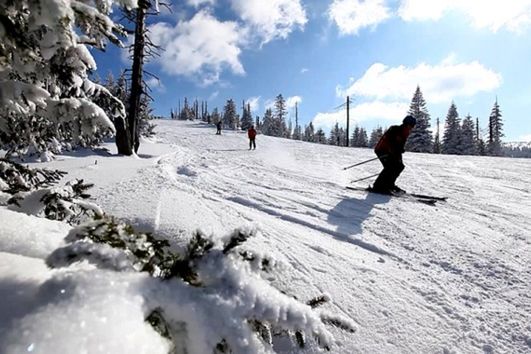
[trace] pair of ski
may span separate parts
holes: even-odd
[[[367,192],[380,194],[384,195],[388,195],[392,197],[406,198],[406,199],[430,205],[434,205],[440,201],[446,201],[448,197],[440,197],[421,194],[414,193],[398,192],[388,194],[380,193],[375,191],[370,187],[364,188],[362,187],[348,186],[345,188],[352,190],[365,191]]]

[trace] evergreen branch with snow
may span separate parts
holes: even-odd
[[[103,214],[102,210],[96,205],[85,200],[91,196],[85,192],[94,185],[86,184],[81,180],[74,180],[65,184],[65,186],[52,188],[42,188],[31,191],[24,191],[16,193],[8,201],[10,209],[23,212],[30,215],[34,215],[53,220],[64,221],[72,225],[76,225],[96,217],[101,217]]]
[[[326,350],[330,349],[333,339],[325,326],[325,322],[344,329],[350,328],[342,318],[314,311],[310,305],[304,304],[274,288],[257,273],[253,262],[249,262],[239,249],[248,239],[256,235],[257,229],[239,228],[225,237],[215,238],[198,231],[194,233],[183,251],[179,253],[171,248],[168,241],[158,239],[150,234],[137,232],[130,225],[112,218],[105,216],[73,229],[66,238],[68,245],[53,252],[46,261],[50,267],[62,267],[84,260],[101,268],[119,271],[144,271],[163,282],[170,292],[156,293],[145,299],[151,309],[146,319],[157,331],[172,342],[175,350],[187,351],[190,336],[196,337],[194,352],[242,353],[257,352],[274,352],[273,337],[285,337],[300,347],[308,345],[306,337],[314,339],[313,343]],[[179,313],[191,305],[193,309],[193,317],[183,318]],[[254,262],[266,258],[256,256],[250,251],[244,251]],[[322,297],[308,302],[314,305],[324,301]],[[235,319],[226,323],[227,316]],[[188,328],[194,328],[196,332],[190,333]]]
[[[155,239],[150,233],[138,233],[129,225],[108,216],[103,216],[72,229],[65,239],[70,244],[55,251],[49,258],[49,266],[54,267],[63,266],[77,261],[82,258],[69,256],[79,243],[90,243],[108,246],[121,252],[124,259],[128,260],[129,266],[124,266],[122,261],[117,263],[115,270],[132,269],[139,271],[145,271],[154,276],[160,276],[173,262],[173,255],[166,249],[169,245],[168,241]],[[112,264],[112,260],[106,260],[105,255],[109,253],[104,248],[100,254],[96,247],[86,258],[89,262],[97,265]]]
[[[31,169],[13,161],[4,158],[0,158],[0,191],[13,195],[19,192],[26,192],[35,189],[49,186],[58,182],[67,173],[63,171],[44,169]]]

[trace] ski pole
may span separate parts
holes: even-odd
[[[376,157],[359,163],[345,167],[344,166],[343,170],[346,170],[363,164],[376,160],[380,158],[386,157],[388,155],[381,155],[383,156]]]
[[[379,173],[376,173],[376,174],[366,177],[352,181],[350,182],[353,183],[365,180],[379,175]]]

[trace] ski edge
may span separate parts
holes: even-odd
[[[409,193],[405,192],[407,193],[402,193],[390,194],[390,196],[399,197],[409,197],[417,200],[426,204],[434,205],[438,201],[447,201],[447,197],[440,197],[414,193]],[[369,187],[364,187],[346,186],[347,189],[352,190],[363,191],[380,194],[372,191]],[[386,195],[385,193],[380,195]]]

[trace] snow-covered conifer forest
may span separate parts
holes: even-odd
[[[138,14],[158,12],[158,1],[113,0],[0,0],[0,353],[421,353],[528,353],[531,349],[531,160],[501,157],[503,151],[525,151],[526,146],[503,145],[501,113],[497,100],[492,110],[487,141],[478,135],[478,125],[470,115],[461,122],[454,103],[449,109],[444,137],[430,135],[429,117],[420,88],[416,89],[409,111],[420,123],[403,158],[406,168],[397,183],[408,191],[447,198],[426,204],[415,198],[373,194],[363,190],[371,180],[356,183],[360,190],[347,189],[351,181],[380,172],[378,160],[344,170],[344,166],[374,158],[372,150],[363,147],[375,144],[385,129],[379,127],[369,134],[363,127],[356,126],[348,149],[343,128],[336,124],[329,135],[311,123],[303,128],[298,120],[286,123],[286,101],[280,93],[262,118],[252,116],[250,104],[229,99],[223,109],[209,108],[207,101],[187,101],[167,119],[153,119],[150,95],[142,79],[142,62],[136,75],[96,79],[93,75],[97,65],[90,51],[123,44],[128,29],[112,20],[117,8],[138,22]],[[257,149],[250,152],[245,127],[258,127]],[[433,154],[437,145],[452,155]],[[126,84],[138,80],[138,91]],[[218,121],[223,127],[221,134],[215,134]]]

